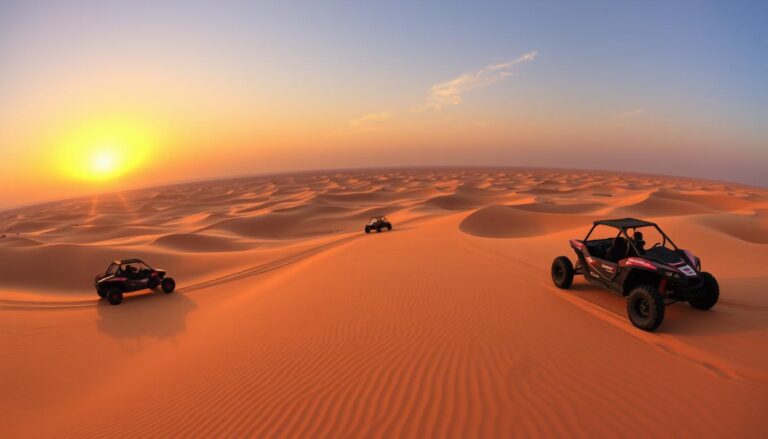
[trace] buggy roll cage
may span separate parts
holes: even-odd
[[[123,260],[113,260],[107,268],[106,273],[109,273],[110,269],[114,266],[118,267],[114,272],[121,271],[120,266],[124,264],[133,264],[138,263],[142,264],[151,270],[155,270],[153,268],[143,261],[139,259],[127,259]]]
[[[623,236],[628,242],[631,247],[635,250],[636,254],[642,254],[635,245],[634,239],[629,237],[627,233],[627,229],[635,230],[636,229],[646,227],[653,227],[660,233],[663,238],[661,245],[663,247],[668,242],[673,246],[676,251],[680,249],[676,245],[663,231],[658,225],[654,223],[627,218],[623,220],[617,220],[595,221],[583,241],[587,243],[589,237],[597,226],[602,225],[618,229],[619,231],[616,236]]]

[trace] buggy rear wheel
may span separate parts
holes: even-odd
[[[118,305],[122,302],[123,298],[123,293],[121,289],[117,288],[112,288],[106,292],[106,297],[108,301],[111,305]]]
[[[167,277],[169,278],[164,278],[161,283],[161,287],[164,293],[168,294],[169,293],[173,292],[175,288],[175,280],[172,278]]]
[[[718,302],[719,296],[719,285],[715,277],[711,274],[707,272],[702,272],[703,281],[703,285],[699,293],[696,297],[689,299],[690,306],[696,309],[703,310],[709,310]]]
[[[574,273],[574,269],[570,259],[565,256],[558,256],[553,262],[551,268],[551,274],[553,282],[558,288],[567,289],[572,285]]]
[[[640,285],[632,290],[627,300],[627,311],[629,319],[634,326],[645,331],[654,331],[662,323],[665,313],[665,307],[663,299],[654,286],[650,285]]]
[[[386,226],[389,232],[390,231],[392,230],[392,226],[391,224],[387,224],[387,226]]]
[[[370,233],[370,227],[366,226],[365,227],[365,232],[366,234]]]

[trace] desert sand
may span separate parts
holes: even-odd
[[[61,201],[0,212],[0,437],[446,437],[767,437],[768,419],[768,190],[710,181],[598,172],[530,169],[411,169],[319,172],[192,183]],[[680,247],[692,250],[721,283],[721,301],[708,313],[678,303],[667,308],[667,319],[655,334],[638,331],[626,320],[624,299],[577,279],[571,291],[558,290],[551,283],[548,266],[556,255],[574,256],[566,240],[583,237],[594,218],[634,216],[657,221]],[[178,281],[174,294],[147,292],[128,295],[119,307],[98,300],[91,282],[113,259],[137,257],[165,269]],[[395,226],[392,232],[363,234],[363,225],[371,215],[387,215]]]

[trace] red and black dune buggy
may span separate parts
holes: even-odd
[[[106,298],[112,306],[122,303],[123,294],[146,289],[153,289],[160,287],[164,293],[172,293],[175,288],[175,282],[173,278],[166,276],[165,270],[152,268],[139,259],[113,260],[105,272],[96,276],[94,282],[95,288],[99,297]]]
[[[665,233],[654,223],[631,218],[595,221],[587,236],[582,240],[571,240],[570,244],[577,256],[576,268],[566,256],[556,257],[551,268],[552,280],[557,287],[567,289],[571,286],[574,274],[581,274],[590,282],[623,296],[627,296],[627,311],[629,319],[636,327],[649,331],[655,330],[663,322],[666,304],[685,301],[694,308],[707,311],[717,303],[719,296],[718,282],[711,273],[701,271],[701,261],[688,250],[679,249]],[[646,237],[654,244],[646,247]]]
[[[385,228],[388,230],[392,230],[392,225],[390,221],[386,218],[382,216],[377,217],[371,217],[369,221],[364,228],[365,233],[369,233],[373,230],[376,230],[376,232],[381,232]]]

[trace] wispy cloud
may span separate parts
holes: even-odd
[[[387,111],[383,112],[368,114],[350,121],[349,120],[349,125],[353,130],[362,131],[368,131],[380,129],[380,123],[392,118],[396,113],[393,111]]]
[[[411,112],[423,112],[429,110],[439,110],[446,106],[460,104],[465,94],[472,90],[489,86],[502,81],[514,75],[516,66],[533,61],[538,55],[538,51],[531,51],[515,59],[500,63],[488,65],[472,72],[466,73],[455,78],[435,85],[430,88],[426,102],[416,107],[411,108]],[[368,114],[347,122],[351,131],[377,131],[383,129],[383,123],[397,115],[396,111],[387,111]]]
[[[413,110],[420,111],[427,109],[440,109],[448,105],[456,105],[462,102],[464,94],[471,90],[485,87],[500,82],[509,77],[514,75],[514,66],[533,61],[537,56],[539,52],[533,51],[525,54],[516,59],[496,64],[486,66],[476,71],[466,73],[455,78],[438,84],[431,88],[426,104]]]
[[[621,119],[631,118],[634,117],[643,115],[647,113],[646,110],[642,109],[634,109],[627,111],[621,112],[616,115],[616,118]]]

